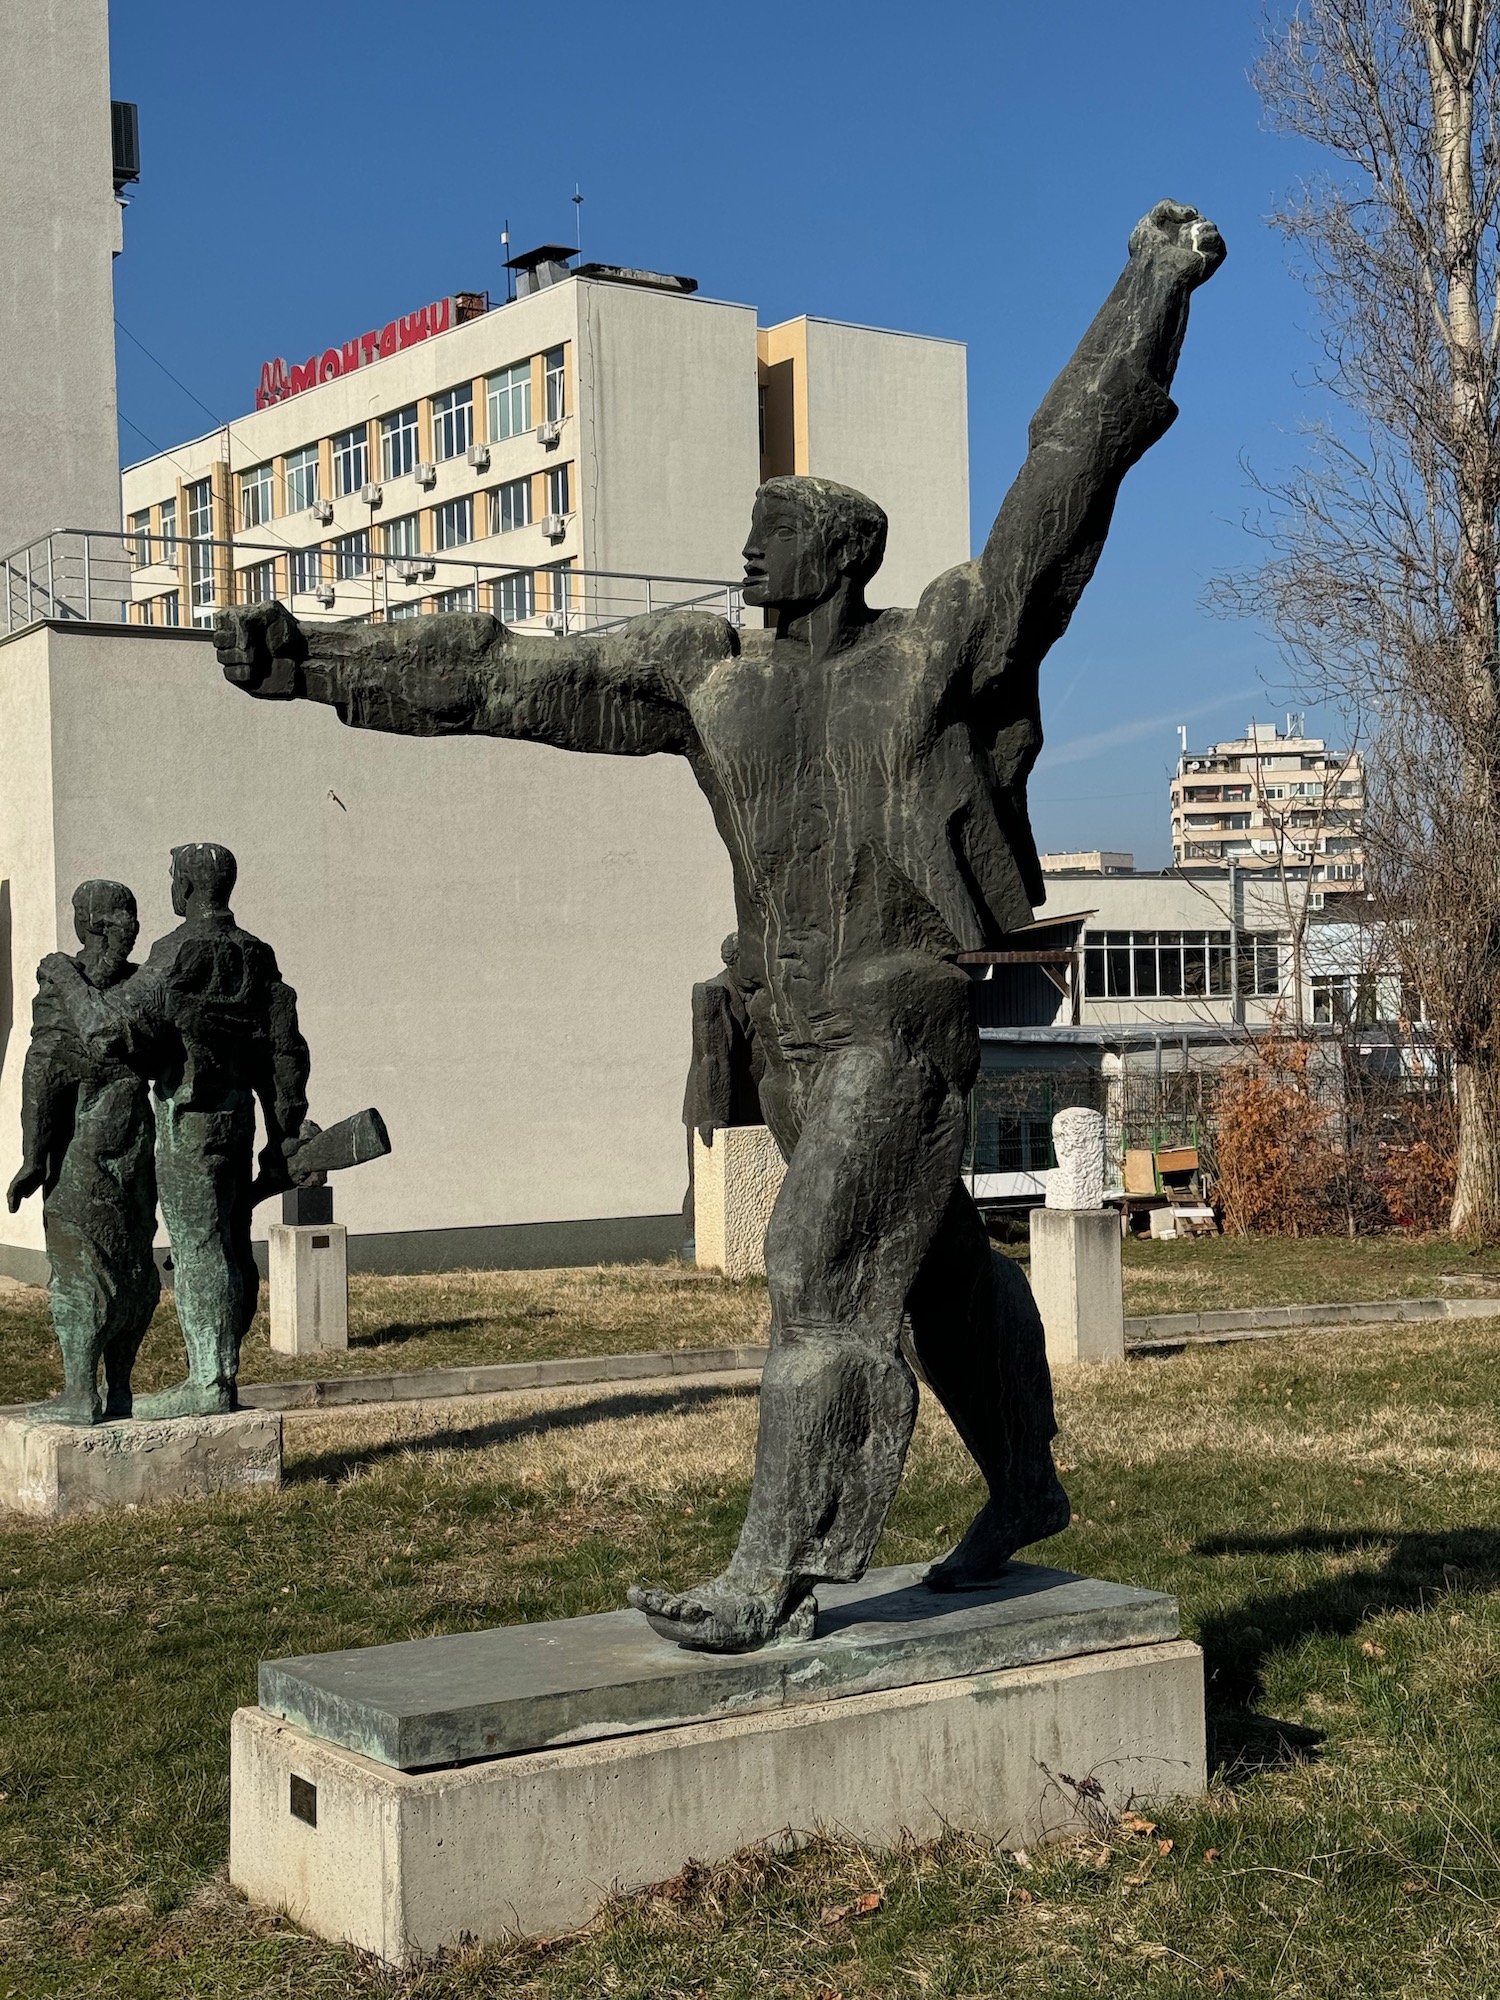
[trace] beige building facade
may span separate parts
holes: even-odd
[[[132,562],[129,618],[148,625],[209,625],[221,607],[277,596],[302,618],[388,619],[446,610],[485,610],[525,629],[581,629],[677,603],[703,603],[741,618],[737,585],[755,488],[775,472],[813,472],[861,487],[890,513],[892,534],[874,601],[912,604],[934,574],[969,557],[965,348],[957,343],[807,319],[759,330],[752,307],[698,298],[642,273],[627,281],[550,266],[552,280],[499,307],[477,294],[455,294],[293,365],[267,363],[257,409],[226,427],[126,469],[122,494]]]
[[[1364,881],[1360,831],[1365,801],[1364,767],[1360,753],[1330,751],[1325,740],[1291,732],[1283,736],[1274,725],[1251,723],[1245,737],[1212,745],[1205,752],[1182,751],[1171,785],[1173,859],[1179,864],[1230,862],[1251,872],[1305,871],[1324,899],[1360,892]]]

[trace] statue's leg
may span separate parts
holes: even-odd
[[[92,1228],[55,1209],[44,1213],[44,1230],[50,1273],[50,1306],[64,1370],[64,1386],[60,1395],[32,1409],[28,1414],[45,1421],[83,1425],[97,1424],[104,1415],[96,1387],[102,1332],[110,1306],[109,1278],[95,1247]]]
[[[237,1097],[214,1109],[185,1108],[168,1101],[157,1104],[159,1197],[172,1249],[176,1305],[187,1352],[188,1376],[178,1387],[135,1400],[136,1417],[163,1417],[226,1412],[234,1407],[239,1344],[245,1327],[246,1281],[240,1242],[241,1211],[251,1173],[254,1135],[253,1106]]]
[[[136,1227],[128,1258],[119,1275],[119,1285],[104,1340],[103,1357],[106,1396],[105,1416],[108,1421],[128,1418],[134,1414],[132,1375],[135,1362],[152,1320],[162,1287],[152,1247],[153,1230],[149,1222],[145,1228]]]
[[[957,1548],[930,1571],[927,1580],[934,1589],[981,1588],[998,1580],[1016,1550],[1062,1530],[1071,1518],[1068,1500],[1055,1472],[1050,1446],[1056,1429],[1043,1326],[1029,1287],[1017,1264],[991,1248],[981,1219],[966,1189],[958,1185],[907,1300],[913,1343],[924,1376],[985,1476],[991,1495]]]
[[[819,1580],[856,1579],[869,1563],[897,1485],[917,1410],[916,1384],[899,1348],[905,1298],[944,1215],[961,1156],[973,1037],[966,984],[958,969],[914,956],[866,969],[850,1000],[849,1041],[820,1057],[767,1238],[767,1271],[772,1303],[771,1348],[762,1378],[760,1421],[751,1501],[736,1554],[724,1576],[686,1593],[641,1588],[630,1594],[658,1630],[684,1644],[716,1650],[741,1649],[805,1627],[812,1588]]]

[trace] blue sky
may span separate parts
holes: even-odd
[[[977,547],[1021,458],[1027,420],[1119,270],[1130,225],[1159,196],[1190,200],[1221,224],[1231,256],[1197,304],[1176,390],[1183,416],[1127,483],[1104,562],[1044,673],[1046,747],[1032,786],[1040,845],[1132,847],[1143,866],[1168,860],[1166,785],[1181,722],[1197,744],[1285,714],[1285,668],[1264,636],[1201,608],[1206,578],[1255,554],[1239,522],[1251,500],[1240,457],[1272,472],[1295,451],[1315,356],[1309,305],[1264,217],[1310,160],[1296,144],[1264,132],[1248,75],[1260,40],[1260,0],[1075,0],[1042,8],[1016,0],[952,0],[943,8],[773,0],[755,10],[660,1],[577,0],[565,17],[501,0],[366,0],[358,8],[273,0],[211,9],[191,0],[114,0],[113,93],[139,102],[143,164],[116,276],[122,448],[130,461],[251,407],[261,359],[304,352],[453,289],[501,289],[499,230],[508,215],[515,244],[572,239],[574,182],[582,188],[584,254],[695,274],[707,294],[755,302],[766,322],[805,312],[955,337],[968,343],[974,538]]]

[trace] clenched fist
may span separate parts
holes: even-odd
[[[1224,260],[1227,250],[1217,227],[1192,207],[1170,201],[1158,202],[1133,230],[1128,244],[1132,259],[1151,263],[1167,277],[1192,289],[1209,279]]]
[[[263,699],[292,699],[302,692],[300,665],[307,656],[307,641],[296,619],[278,601],[220,613],[215,622],[214,639],[217,656],[228,680],[248,693]]]

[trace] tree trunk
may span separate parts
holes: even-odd
[[[1488,1053],[1479,1060],[1460,1064],[1455,1068],[1459,1126],[1456,1182],[1450,1222],[1451,1235],[1477,1240],[1500,1240],[1500,1062]]]

